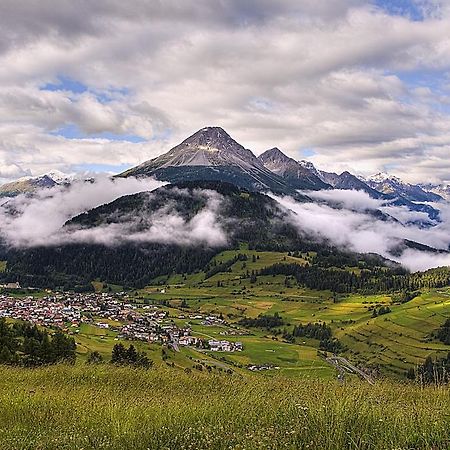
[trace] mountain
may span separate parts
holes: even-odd
[[[210,270],[208,263],[215,254],[226,249],[238,249],[243,246],[252,250],[305,253],[315,254],[311,261],[316,267],[306,274],[309,283],[327,280],[326,290],[334,284],[340,286],[340,276],[347,272],[334,269],[337,267],[393,266],[381,257],[374,255],[362,255],[340,250],[327,241],[319,240],[306,233],[301,233],[288,217],[292,214],[272,198],[264,194],[245,190],[228,183],[209,181],[191,181],[164,186],[154,191],[124,196],[79,215],[68,221],[63,228],[65,239],[56,246],[51,245],[27,248],[4,248],[2,258],[7,261],[6,269],[0,278],[6,282],[17,281],[24,286],[86,290],[92,289],[91,281],[98,279],[121,285],[138,288],[147,285],[156,278],[174,273],[192,273]],[[219,229],[222,238],[213,242],[206,238],[216,234]],[[379,271],[374,276],[385,276],[384,271]],[[76,240],[79,235],[85,236],[82,240]],[[324,273],[320,267],[329,267]],[[346,278],[346,283],[353,282]]]
[[[47,175],[36,177],[25,177],[9,183],[0,186],[0,197],[12,197],[16,196],[20,194],[26,194],[35,192],[38,189],[47,188],[51,188],[58,184],[57,182]]]
[[[429,205],[415,202],[400,192],[381,192],[370,185],[364,180],[359,178],[347,171],[344,172],[339,175],[331,172],[320,171],[316,169],[322,180],[326,183],[330,184],[334,189],[349,190],[357,190],[366,192],[371,198],[386,201],[385,205],[405,207],[412,211],[424,213],[428,215],[429,219],[434,220],[439,220],[439,210]],[[416,219],[415,223],[425,226],[431,225],[423,220],[417,221]]]
[[[52,171],[36,177],[29,176],[21,178],[15,181],[4,184],[0,186],[0,197],[14,197],[20,194],[32,194],[40,189],[47,189],[59,185],[66,186],[71,184],[76,178],[76,174],[67,174],[57,170]]]
[[[173,183],[196,180],[206,180],[228,182],[251,191],[270,191],[298,196],[294,189],[281,177],[267,169],[250,150],[246,149],[232,138],[221,127],[207,127],[198,131],[168,152],[120,174],[121,177],[136,176],[134,177],[153,176],[160,180]]]
[[[302,160],[298,161],[298,163],[310,172],[320,179],[322,179],[320,171],[316,168],[312,162],[304,160]]]
[[[282,151],[275,147],[266,151],[257,158],[267,169],[285,179],[290,185],[296,189],[305,190],[316,190],[327,189],[331,187],[330,185],[322,181],[313,170],[311,170],[304,165],[285,155]]]
[[[323,181],[331,185],[334,189],[349,190],[356,190],[363,191],[370,195],[371,198],[379,199],[383,197],[382,193],[381,193],[367,185],[366,183],[354,175],[347,171],[344,172],[339,175],[335,173],[321,171],[320,173]]]
[[[433,192],[426,192],[421,186],[402,182],[399,178],[383,173],[379,173],[370,177],[366,180],[367,184],[374,189],[383,193],[402,197],[403,198],[412,202],[438,202],[443,200],[443,197]]]
[[[425,191],[428,193],[433,193],[438,195],[447,201],[450,201],[450,185],[443,184],[441,185],[429,183],[425,184],[421,184],[417,186],[419,186]]]
[[[222,249],[238,248],[244,242],[249,248],[270,251],[291,250],[321,252],[329,249],[328,245],[300,235],[294,225],[286,220],[286,211],[273,199],[263,194],[242,189],[228,183],[209,181],[195,181],[167,185],[149,193],[145,192],[121,197],[114,201],[91,210],[68,221],[65,226],[67,233],[98,231],[103,243],[73,242],[56,246],[46,246],[23,249],[9,249],[4,257],[8,261],[7,272],[8,280],[18,280],[22,285],[43,286],[88,286],[91,280],[99,278],[127,286],[144,286],[156,277],[173,273],[191,273],[204,267],[213,256]],[[210,217],[211,212],[208,208],[208,202],[212,191],[218,201],[215,220],[226,236],[226,240],[213,246],[192,236],[191,245],[178,239],[178,232],[170,242],[163,240],[147,240],[142,236],[146,233],[155,234],[155,222],[161,227],[161,217],[170,217],[177,222],[198,223],[199,214],[203,213]],[[105,237],[110,229],[120,229],[121,240],[106,242]],[[203,238],[212,232],[208,223],[202,233]],[[132,235],[139,235],[138,240],[126,239]]]
[[[78,176],[74,173],[67,174],[58,170],[53,170],[49,172],[46,175],[50,178],[56,183],[60,185],[66,185],[70,184],[76,180]]]

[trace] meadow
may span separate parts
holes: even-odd
[[[331,292],[305,289],[282,276],[259,276],[253,284],[242,274],[278,262],[305,263],[305,259],[274,252],[254,252],[244,249],[248,256],[247,262],[238,261],[226,272],[220,272],[208,278],[201,272],[190,275],[177,274],[158,280],[144,289],[130,292],[129,300],[143,306],[153,302],[168,311],[171,320],[181,327],[190,325],[193,335],[209,339],[224,339],[243,342],[243,352],[225,353],[184,347],[178,352],[160,345],[133,341],[138,350],[145,352],[154,364],[150,370],[114,366],[108,363],[118,332],[85,323],[71,332],[77,343],[77,362],[74,366],[60,365],[30,369],[0,366],[0,449],[112,449],[228,449],[336,449],[369,450],[450,449],[450,389],[446,386],[424,386],[404,380],[407,368],[422,363],[426,356],[443,356],[450,348],[432,337],[432,333],[450,316],[450,292],[448,288],[424,290],[419,296],[404,304],[394,304],[390,295],[335,295]],[[337,380],[338,372],[318,352],[318,340],[297,337],[292,344],[270,330],[254,328],[246,331],[238,326],[239,319],[274,313],[282,315],[287,329],[310,322],[325,322],[346,347],[344,357],[365,367],[380,367],[381,375],[372,386],[353,375]],[[222,315],[228,323],[209,325],[188,316],[196,313]],[[89,352],[98,351],[106,362],[97,365],[85,364]],[[390,313],[373,318],[372,309],[389,305]],[[271,369],[256,373],[248,371],[248,365],[270,365]],[[221,261],[233,258],[237,252],[226,252],[218,257]],[[111,287],[97,281],[95,288],[100,291]]]
[[[343,294],[336,297],[329,291],[314,291],[300,286],[283,276],[258,276],[256,282],[250,283],[249,278],[241,278],[245,273],[255,271],[275,263],[290,263],[305,264],[308,255],[295,257],[279,252],[257,252],[243,248],[238,251],[225,251],[214,258],[219,262],[230,260],[239,253],[247,255],[247,262],[238,261],[231,266],[229,272],[220,272],[206,279],[203,272],[191,275],[173,275],[164,279],[154,280],[159,283],[138,292],[140,298],[156,302],[169,302],[171,315],[176,316],[182,302],[188,305],[188,311],[206,314],[222,314],[228,321],[235,322],[244,317],[256,317],[261,314],[279,314],[287,321],[289,330],[293,325],[314,322],[324,322],[332,328],[334,334],[346,347],[345,356],[363,366],[374,368],[389,376],[403,378],[408,368],[422,364],[427,356],[443,357],[450,351],[450,347],[434,339],[432,335],[450,316],[450,288],[424,289],[419,296],[404,304],[394,304],[390,294],[369,295]],[[243,341],[245,351],[225,357],[230,361],[242,364],[256,364],[267,363],[277,365],[284,374],[291,376],[303,376],[308,375],[326,378],[335,376],[335,371],[317,355],[318,342],[310,339],[297,339],[295,345],[289,344],[263,330],[252,330],[252,335],[226,338]],[[194,333],[212,338],[221,338],[221,328],[201,326],[200,321],[189,321]],[[373,308],[389,306],[391,313],[372,318]],[[357,270],[349,266],[348,270]]]
[[[192,368],[194,364],[202,363],[214,368],[230,369],[238,373],[246,373],[248,365],[270,365],[272,369],[263,372],[269,376],[305,377],[327,379],[335,378],[338,372],[318,353],[319,341],[307,338],[296,338],[294,343],[286,341],[281,334],[271,330],[254,328],[235,334],[240,319],[255,318],[262,314],[279,314],[286,323],[280,329],[291,331],[294,325],[320,322],[326,323],[345,348],[343,356],[362,367],[373,369],[385,376],[403,379],[409,368],[422,364],[427,356],[443,357],[450,351],[450,347],[434,339],[433,334],[450,316],[450,288],[424,289],[421,294],[409,302],[401,304],[394,303],[390,294],[371,295],[347,294],[336,295],[329,291],[310,290],[283,276],[260,276],[252,283],[247,275],[275,263],[288,263],[305,264],[311,255],[305,254],[294,257],[285,252],[257,252],[244,247],[239,250],[222,252],[213,259],[218,263],[234,259],[239,253],[248,256],[246,261],[238,260],[225,271],[206,277],[204,272],[189,274],[176,274],[154,280],[153,284],[143,289],[129,291],[129,301],[143,304],[154,303],[169,313],[170,318],[180,327],[190,326],[193,335],[205,339],[241,341],[244,348],[242,352],[224,353],[201,351],[190,348],[181,348],[179,353],[168,349],[163,352],[161,345],[133,342],[139,351],[145,351],[157,365],[167,360],[180,369]],[[83,324],[77,329],[69,328],[76,340],[78,358],[82,361],[86,360],[90,352],[99,352],[106,361],[110,358],[112,348],[117,341],[117,331],[101,329],[93,325]],[[205,325],[202,319],[193,319],[188,316],[197,314],[223,316],[228,325]],[[105,284],[97,280],[92,283],[98,292],[114,292],[124,290],[121,286]],[[373,308],[390,307],[390,313],[373,318]],[[46,291],[12,292],[8,295],[46,295]],[[358,270],[349,266],[348,270]],[[109,324],[119,326],[119,322]]]
[[[426,387],[383,380],[373,386],[354,380],[341,384],[334,380],[294,379],[281,376],[265,377],[250,374],[244,375],[210,374],[193,371],[189,373],[165,366],[147,370],[116,367],[107,364],[95,366],[80,364],[74,366],[62,365],[29,370],[0,366],[0,449],[86,450],[90,449],[133,450],[144,449],[237,449],[340,449],[382,450],[389,449],[444,449],[450,446],[450,390],[445,387]]]

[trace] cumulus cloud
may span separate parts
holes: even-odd
[[[410,218],[406,219],[408,212],[402,209],[404,224],[397,221],[380,220],[370,212],[376,209],[376,203],[365,192],[344,191],[336,190],[317,194],[329,203],[300,203],[289,197],[274,197],[282,206],[292,212],[288,219],[298,228],[300,233],[325,241],[344,249],[355,252],[364,253],[376,253],[392,260],[396,260],[409,269],[413,271],[421,270],[450,264],[450,254],[444,252],[448,251],[450,243],[450,206],[446,204],[440,204],[442,222],[426,228],[413,224],[418,214],[410,211]],[[444,253],[435,253],[407,248],[398,256],[398,250],[405,240],[413,241],[442,251]],[[385,206],[382,210],[392,216],[398,215],[399,207]]]
[[[3,0],[0,7],[0,162],[15,164],[33,173],[107,160],[109,164],[138,164],[164,151],[204,125],[221,125],[247,147],[258,153],[273,146],[280,146],[295,158],[302,149],[314,150],[312,161],[327,170],[353,170],[365,174],[389,168],[410,181],[450,180],[450,165],[446,156],[450,148],[450,126],[448,105],[450,57],[449,38],[450,12],[444,1],[410,1],[411,7],[399,12],[378,7],[370,0],[318,0],[246,1],[170,0],[162,2],[101,0],[94,2],[51,1]],[[64,86],[54,92],[45,87],[50,83],[58,84],[62,76],[85,85],[84,92],[74,92]],[[87,135],[77,140],[55,134],[71,123]],[[95,133],[110,132],[125,136],[123,141],[97,139]],[[143,144],[126,142],[126,134],[133,134],[145,140]],[[420,11],[420,20],[413,20],[407,9]]]
[[[369,210],[376,210],[382,207],[385,202],[384,201],[371,198],[368,194],[363,191],[351,190],[342,190],[337,189],[333,190],[309,191],[306,194],[310,197],[319,200],[325,201],[335,205],[343,207],[352,210],[362,212]]]
[[[112,246],[128,242],[153,242],[166,244],[219,246],[227,243],[227,237],[218,220],[219,209],[223,198],[210,190],[195,194],[206,197],[206,206],[191,219],[187,219],[167,205],[150,214],[137,211],[130,215],[123,215],[117,223],[106,223],[87,228],[76,226],[63,226],[68,220],[82,213],[123,196],[156,189],[164,184],[151,178],[141,179],[130,178],[122,179],[112,179],[104,177],[91,182],[77,182],[68,187],[57,187],[39,190],[32,196],[22,195],[10,200],[5,200],[0,207],[0,235],[7,245],[18,248],[28,248],[38,246],[54,246],[78,243],[93,243]]]

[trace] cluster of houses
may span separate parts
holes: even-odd
[[[258,365],[251,365],[247,366],[247,369],[254,372],[261,371],[276,369],[280,369],[281,368],[277,366],[273,366],[272,364],[262,364]]]
[[[82,321],[81,309],[76,306],[52,299],[45,297],[41,299],[32,297],[18,298],[1,295],[0,298],[0,317],[27,321],[41,326],[65,328],[67,324],[72,324],[77,327]]]
[[[209,348],[211,351],[228,352],[242,351],[243,350],[243,346],[241,342],[232,342],[224,340],[209,340],[208,343]]]
[[[26,321],[40,326],[61,328],[66,331],[73,330],[76,334],[83,323],[117,332],[117,339],[137,340],[154,343],[169,345],[176,350],[181,346],[189,346],[221,352],[234,352],[243,350],[242,343],[223,340],[205,340],[191,335],[191,329],[188,324],[184,327],[180,327],[169,317],[168,312],[155,305],[147,305],[143,306],[130,303],[128,297],[122,293],[51,293],[43,297],[28,296],[19,298],[7,295],[0,295],[0,317]],[[202,320],[202,325],[225,324],[224,320],[217,316],[188,315],[191,320]]]
[[[120,328],[118,338],[133,340],[139,340],[153,343],[170,344],[175,346],[182,345],[180,341],[183,338],[190,337],[191,330],[189,327],[181,328],[176,325],[172,321],[168,319],[168,315],[167,311],[158,310],[151,313],[146,312],[133,320],[128,322]]]
[[[216,326],[225,325],[226,323],[224,319],[219,317],[213,316],[207,316],[201,323],[202,325],[209,326]]]
[[[121,294],[71,293],[56,293],[41,297],[28,296],[20,298],[6,295],[0,295],[0,317],[26,321],[45,327],[57,327],[63,329],[70,327],[78,327],[83,323],[88,323],[103,328],[110,328],[109,324],[103,320],[122,322],[138,320],[141,316],[136,306],[128,303],[125,295]]]

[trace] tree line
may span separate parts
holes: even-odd
[[[46,331],[40,329],[35,325],[24,322],[16,322],[10,325],[2,318],[0,321],[0,364],[19,365],[30,367],[65,362],[74,363],[76,358],[76,345],[73,338],[65,335],[62,331],[58,330],[51,335]]]
[[[447,319],[442,326],[438,329],[437,334],[437,338],[443,343],[447,345],[450,345],[450,319]]]
[[[407,373],[407,378],[418,381],[424,384],[442,384],[450,382],[450,351],[446,357],[433,360],[430,356],[426,358],[424,363],[416,368],[410,368]]]
[[[240,326],[247,327],[264,328],[269,329],[277,327],[284,325],[284,321],[277,311],[272,315],[266,315],[262,314],[255,318],[243,318],[238,322]]]
[[[373,294],[386,292],[407,291],[416,291],[422,288],[439,288],[450,285],[450,269],[446,268],[431,269],[425,272],[411,273],[404,273],[403,269],[382,267],[360,270],[359,273],[343,268],[326,268],[318,266],[302,266],[298,264],[290,264],[278,263],[271,266],[261,269],[257,275],[279,275],[292,276],[296,279],[297,283],[310,289],[319,290],[328,290],[339,293],[356,293]]]

